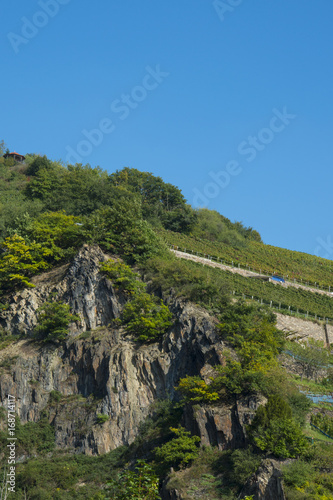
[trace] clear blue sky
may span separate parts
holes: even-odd
[[[77,158],[111,172],[129,166],[158,175],[181,188],[189,203],[215,209],[232,220],[240,220],[258,230],[266,243],[333,258],[332,198],[333,70],[333,2],[329,0],[306,1],[302,0],[229,0],[217,2],[209,0],[98,0],[3,0],[0,7],[1,23],[1,136],[11,149],[23,154],[31,152],[45,154],[52,159],[68,159],[69,151],[76,151]],[[103,131],[89,135],[96,127]]]

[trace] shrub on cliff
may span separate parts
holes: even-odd
[[[143,460],[139,460],[135,468],[135,471],[129,470],[124,471],[118,475],[118,477],[107,484],[106,489],[108,496],[102,498],[111,498],[114,500],[127,500],[131,499],[136,500],[156,500],[160,497],[158,492],[159,480],[152,467]]]
[[[1,244],[2,254],[0,260],[0,285],[1,291],[7,291],[17,287],[35,287],[29,280],[29,277],[40,272],[48,267],[45,257],[46,249],[39,244],[34,242],[30,245],[21,237],[16,234],[7,238]]]
[[[167,306],[162,303],[164,302],[144,292],[135,295],[133,299],[125,305],[121,319],[123,323],[126,327],[128,332],[136,336],[139,341],[154,341],[163,335],[171,324],[172,315]]]
[[[174,433],[176,437],[159,447],[155,449],[155,456],[159,468],[166,470],[171,467],[181,468],[185,467],[195,459],[199,454],[198,442],[199,443],[201,439],[197,436],[191,436],[191,433],[186,431],[182,426],[177,428],[169,428]]]
[[[54,302],[45,302],[38,310],[38,323],[34,330],[34,334],[35,338],[43,340],[45,342],[51,341],[56,342],[60,342],[66,339],[68,335],[70,322],[81,320],[79,316],[71,314],[70,310],[70,306],[56,301]]]
[[[207,403],[213,402],[219,399],[219,394],[213,390],[212,384],[208,384],[198,376],[187,376],[184,378],[180,379],[178,386],[174,388],[180,392],[185,402],[198,403],[200,402]]]
[[[279,395],[275,395],[270,398],[265,406],[260,406],[250,426],[248,427],[249,435],[255,445],[262,451],[269,451],[278,457],[285,458],[294,458],[304,453],[308,447],[308,443],[299,426],[292,418],[292,412],[291,408],[285,400]]]
[[[109,260],[103,264],[100,269],[103,274],[113,282],[115,288],[119,289],[131,296],[139,292],[144,290],[145,286],[139,279],[139,274],[134,272],[129,266],[122,262],[118,261]]]

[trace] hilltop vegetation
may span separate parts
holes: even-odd
[[[327,390],[333,387],[332,357],[320,342],[301,347],[289,340],[276,328],[276,317],[270,309],[257,303],[233,300],[232,291],[270,300],[281,306],[294,305],[300,312],[333,318],[332,298],[326,296],[252,280],[217,269],[208,268],[175,258],[167,248],[169,244],[247,264],[258,269],[273,268],[277,273],[297,277],[327,285],[333,277],[328,260],[264,245],[258,232],[240,222],[234,223],[215,211],[194,209],[186,203],[180,189],[151,174],[128,168],[110,174],[90,165],[68,165],[31,153],[22,165],[0,157],[0,300],[2,309],[6,309],[8,297],[16,290],[33,287],[33,276],[71,260],[83,244],[97,245],[114,257],[100,266],[100,270],[123,295],[124,303],[120,316],[110,325],[115,329],[120,328],[140,346],[158,342],[167,336],[174,319],[167,304],[160,297],[181,297],[205,308],[214,318],[217,334],[223,342],[224,363],[212,367],[212,376],[189,375],[179,380],[176,389],[178,401],[156,401],[133,444],[100,457],[75,456],[55,450],[54,429],[49,421],[50,412],[65,404],[67,398],[58,391],[52,391],[40,422],[17,426],[21,454],[30,457],[18,465],[17,476],[18,498],[45,499],[157,499],[160,485],[173,467],[172,482],[191,497],[204,486],[202,498],[237,498],[244,484],[265,457],[271,454],[278,459],[296,459],[283,470],[289,500],[308,499],[329,500],[333,498],[332,473],[332,448],[320,440],[311,444],[305,431],[312,409],[309,399],[299,391],[295,376],[281,367],[281,357],[286,349],[294,354],[305,381]],[[248,437],[243,449],[219,451],[211,448],[199,448],[200,439],[182,427],[184,410],[236,404],[240,398],[251,396],[266,398],[246,430]],[[52,295],[40,308],[33,341],[38,341],[42,349],[48,343],[62,346],[69,336],[69,324],[79,319]],[[332,427],[331,415],[324,412],[312,416],[312,421],[330,431]],[[0,452],[6,445],[7,435],[4,431],[0,433]],[[102,426],[108,419],[108,415],[99,414],[96,423]],[[8,369],[5,359],[0,368]],[[325,377],[318,373],[325,368]]]

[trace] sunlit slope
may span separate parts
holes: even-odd
[[[270,274],[274,273],[285,276],[290,280],[296,279],[306,284],[318,286],[323,289],[327,289],[330,287],[333,292],[333,261],[325,259],[304,253],[276,247],[253,241],[249,241],[241,247],[237,247],[227,244],[200,239],[190,235],[186,235],[165,230],[160,230],[159,233],[168,244],[178,246],[184,249],[224,259],[231,263],[232,260],[236,266],[239,264],[243,267],[249,266],[252,270],[266,274]]]

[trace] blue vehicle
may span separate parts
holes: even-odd
[[[273,280],[281,283],[285,283],[285,282],[284,278],[276,275],[272,275],[271,278]]]

